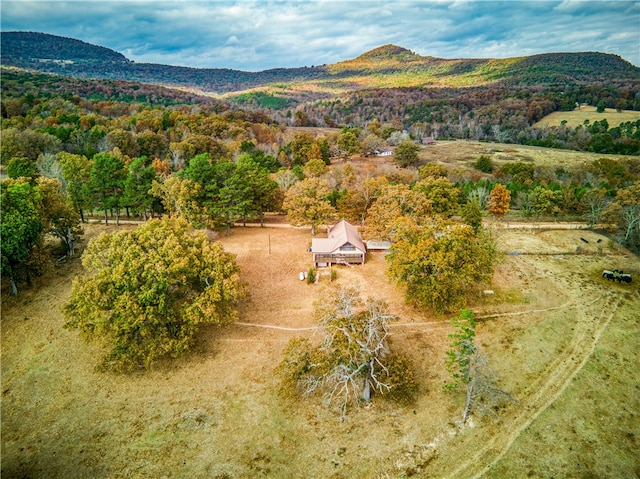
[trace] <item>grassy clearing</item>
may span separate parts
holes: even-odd
[[[568,168],[593,162],[597,159],[606,157],[620,159],[623,155],[614,155],[554,149],[521,145],[508,145],[502,144],[460,140],[456,141],[438,141],[435,145],[423,146],[419,154],[422,161],[442,164],[453,170],[449,177],[455,179],[467,179],[471,177],[482,178],[484,175],[473,168],[473,163],[482,155],[486,155],[491,158],[496,169],[508,162],[522,162],[531,163],[537,166],[562,167]]]
[[[640,118],[640,112],[628,110],[624,110],[618,113],[615,109],[608,108],[602,113],[596,112],[596,107],[590,106],[581,106],[578,110],[563,112],[554,112],[546,116],[532,126],[540,128],[551,126],[560,126],[564,120],[567,126],[574,127],[583,125],[586,119],[591,125],[596,121],[601,121],[606,118],[610,128],[615,127],[624,122],[634,122]]]
[[[521,435],[501,461],[486,474],[486,478],[521,477],[545,478],[560,477],[606,478],[634,478],[640,476],[640,462],[637,453],[640,447],[640,420],[637,413],[640,409],[639,388],[637,380],[637,366],[640,362],[640,355],[635,344],[640,328],[640,320],[637,314],[638,296],[629,295],[603,337],[591,358],[562,396],[534,421],[528,429]]]
[[[459,431],[452,423],[462,413],[464,394],[449,395],[440,388],[448,378],[443,360],[450,330],[447,317],[436,317],[405,305],[402,292],[386,280],[384,256],[372,253],[363,267],[340,268],[337,284],[360,284],[364,294],[384,298],[401,319],[391,330],[394,347],[411,355],[421,387],[415,404],[404,407],[374,400],[372,406],[352,411],[343,423],[316,398],[301,401],[281,397],[277,392],[278,381],[273,372],[289,339],[303,334],[314,339],[313,332],[237,325],[204,328],[195,353],[177,361],[158,364],[150,373],[125,376],[99,373],[93,371],[99,348],[82,342],[75,333],[63,329],[64,319],[58,310],[70,293],[70,279],[81,270],[77,260],[53,271],[15,299],[3,296],[2,325],[2,477],[215,478],[396,478],[422,474],[426,477],[473,477],[479,469],[496,461],[488,477],[524,477],[532,471],[542,477],[634,477],[639,467],[630,453],[637,449],[638,427],[637,345],[639,296],[636,282],[629,286],[605,282],[595,273],[605,267],[618,267],[640,275],[640,261],[631,255],[563,254],[579,241],[572,230],[532,234],[526,231],[498,231],[500,247],[534,253],[549,247],[555,254],[507,256],[493,279],[498,298],[473,306],[479,317],[493,316],[480,322],[477,335],[500,377],[501,385],[520,401]],[[252,298],[239,309],[241,323],[303,329],[313,326],[313,303],[325,295],[326,277],[316,286],[298,280],[298,272],[308,270],[308,230],[245,228],[221,239],[227,249],[236,253]],[[573,381],[553,377],[574,366],[568,355],[582,344],[575,336],[580,325],[585,343],[609,297],[623,300],[589,360]],[[546,409],[530,398],[551,380],[559,398]],[[540,415],[506,448],[501,441],[536,413]],[[106,229],[100,224],[87,227],[88,237]],[[482,460],[469,461],[470,451],[480,451]]]

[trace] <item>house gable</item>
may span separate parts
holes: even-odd
[[[344,263],[349,264],[360,264],[364,263],[366,251],[366,247],[359,233],[355,227],[343,220],[338,223],[329,229],[327,238],[312,238],[312,246],[310,250],[313,255],[313,261],[315,266],[321,266]]]

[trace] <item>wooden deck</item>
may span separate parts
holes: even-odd
[[[314,257],[314,265],[317,266],[321,264],[325,265],[336,264],[364,264],[364,257],[360,254],[355,255],[339,254],[330,254],[326,255],[322,254],[316,254]]]

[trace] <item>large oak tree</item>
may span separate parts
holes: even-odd
[[[151,220],[135,230],[102,235],[90,242],[81,260],[89,273],[74,280],[70,301],[64,307],[68,328],[78,330],[86,339],[101,343],[107,351],[100,364],[103,368],[121,371],[150,367],[153,362],[163,357],[175,357],[191,349],[200,326],[204,324],[228,324],[236,319],[235,304],[245,295],[235,256],[225,251],[220,243],[210,241],[202,231],[196,231],[183,219]]]
[[[432,307],[437,311],[442,312],[465,305],[468,298],[478,293],[480,284],[491,278],[496,254],[494,245],[490,238],[482,231],[477,233],[471,226],[435,218],[431,221],[419,224],[412,219],[404,217],[397,221],[395,227],[396,232],[390,253],[386,258],[389,263],[388,274],[399,283],[407,286],[406,295],[408,302],[420,307]]]

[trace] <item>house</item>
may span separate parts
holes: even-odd
[[[333,264],[363,264],[365,261],[366,247],[356,227],[343,220],[328,229],[328,238],[313,238],[310,250],[313,256],[313,261],[314,267],[323,266],[329,266]]]
[[[426,137],[422,139],[422,143],[425,145],[431,145],[436,144],[436,142],[434,138],[432,137]]]

